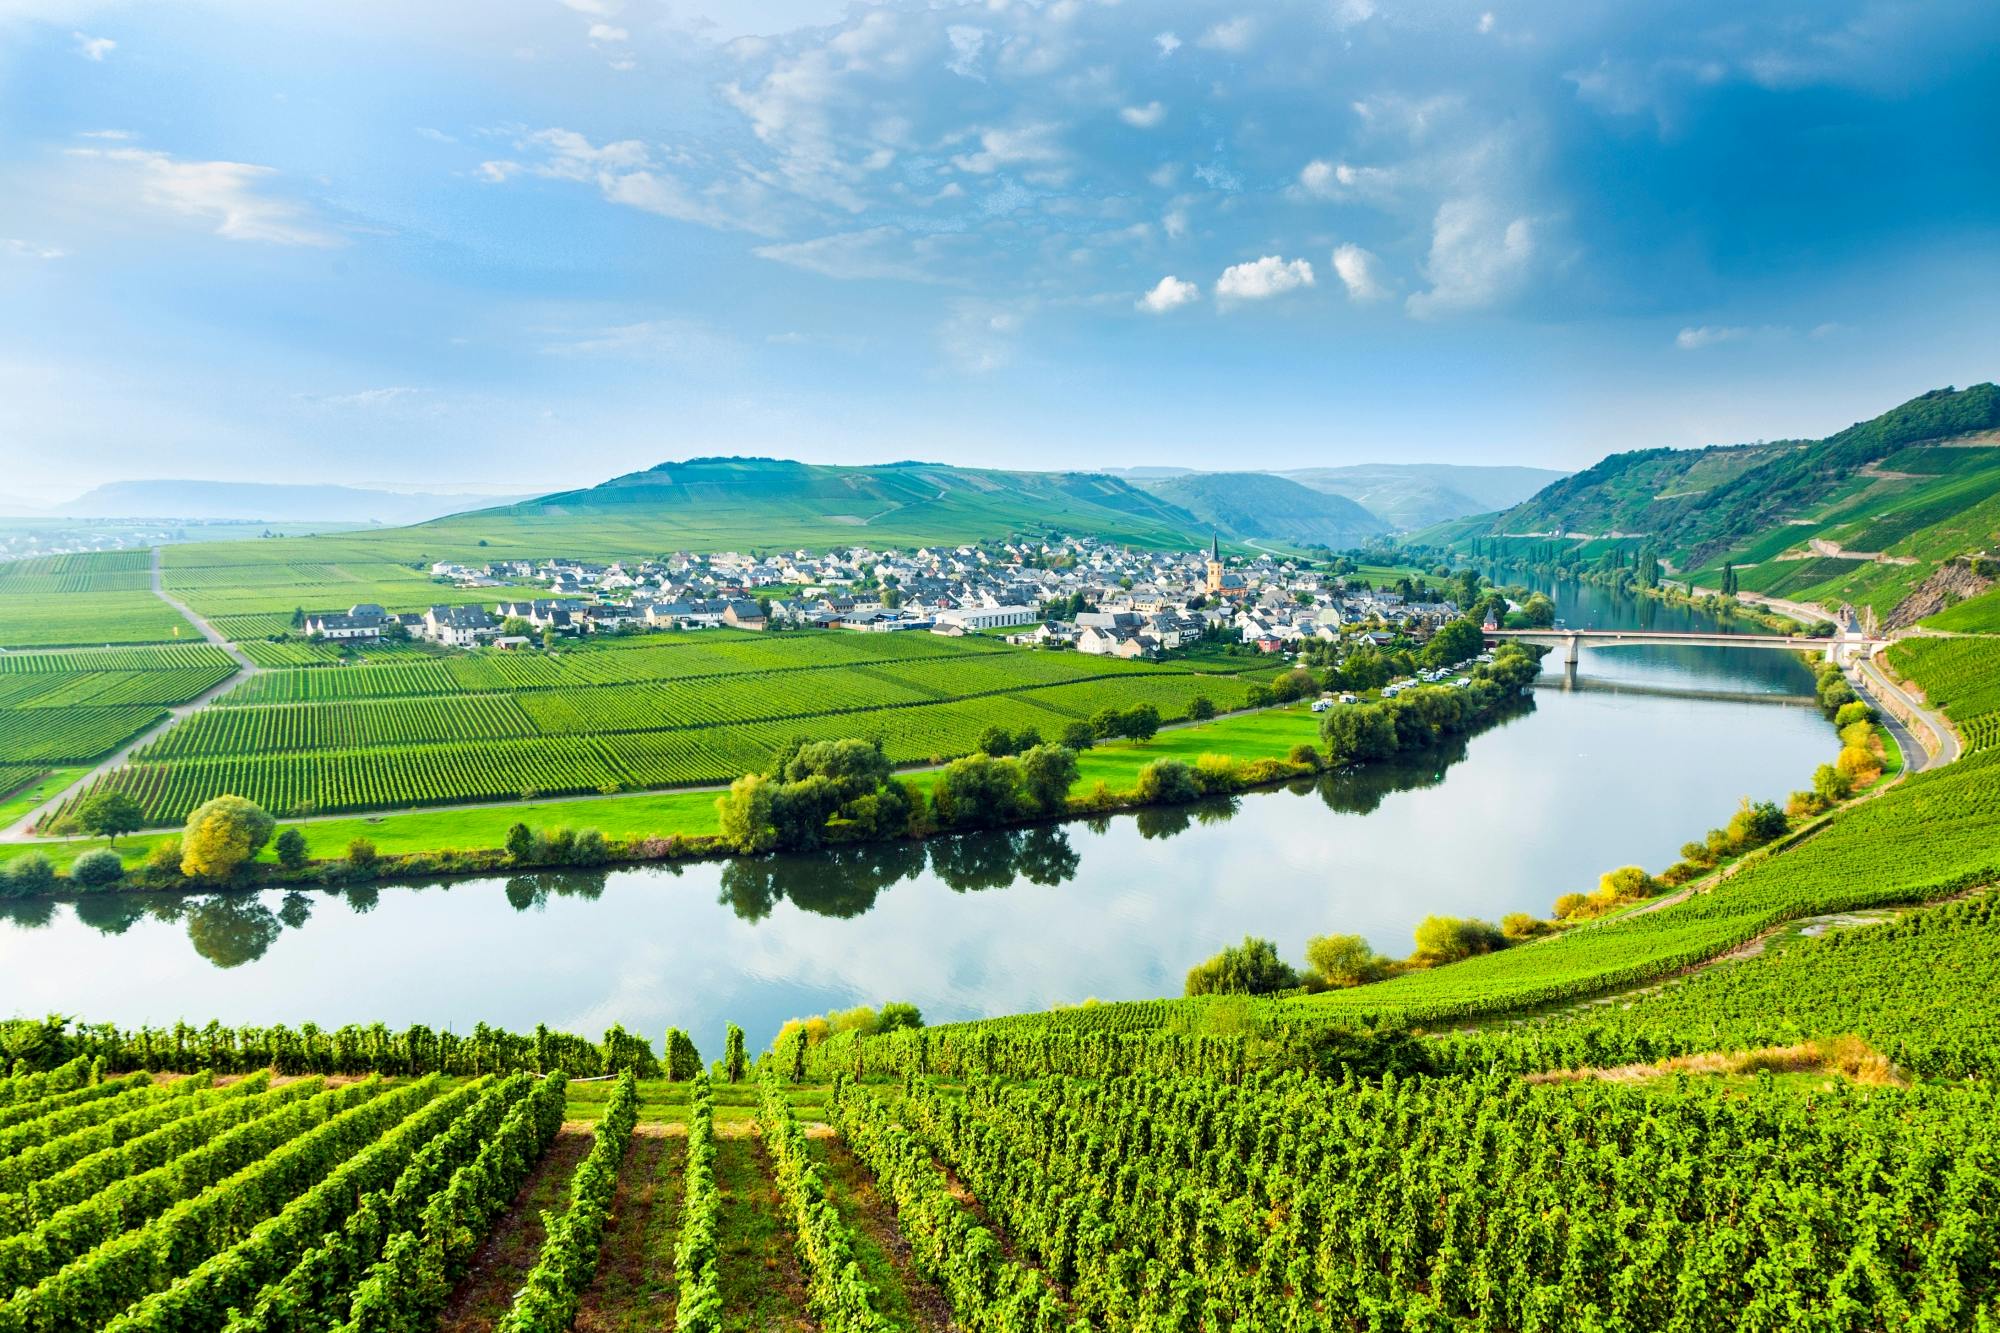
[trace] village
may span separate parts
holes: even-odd
[[[354,644],[408,637],[451,647],[529,648],[565,637],[714,628],[995,635],[1013,643],[1129,659],[1155,659],[1199,645],[1244,645],[1267,654],[1295,652],[1310,641],[1421,639],[1460,611],[1452,601],[1430,600],[1406,579],[1391,587],[1371,586],[1348,557],[1319,562],[1271,554],[1225,558],[1219,546],[1178,553],[1135,551],[1082,536],[1056,540],[894,550],[857,546],[815,554],[679,553],[662,560],[595,562],[565,558],[496,561],[479,567],[444,561],[429,566],[433,581],[460,589],[494,588],[494,603],[437,604],[420,613],[391,613],[375,603],[304,615],[298,630],[311,639]]]

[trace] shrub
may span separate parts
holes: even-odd
[[[181,837],[168,837],[155,845],[146,855],[144,866],[149,873],[160,877],[179,878],[182,874],[183,850]]]
[[[569,860],[571,864],[579,866],[601,866],[609,860],[609,851],[604,835],[597,829],[591,828],[580,831],[571,847]]]
[[[1552,908],[1553,914],[1557,920],[1570,920],[1578,918],[1590,912],[1591,902],[1590,896],[1579,892],[1571,892],[1557,897]]]
[[[1421,966],[1431,966],[1457,961],[1503,948],[1508,942],[1500,929],[1489,922],[1475,918],[1455,918],[1431,915],[1419,923],[1415,931],[1416,952],[1413,959]]]
[[[349,866],[358,871],[370,871],[375,868],[380,858],[376,845],[367,838],[355,838],[349,844],[346,851],[346,860]]]
[[[55,888],[56,876],[53,866],[47,857],[39,853],[32,853],[0,865],[0,897],[23,897],[49,893]]]
[[[1194,776],[1197,785],[1203,794],[1223,794],[1238,790],[1244,785],[1243,764],[1224,755],[1205,753],[1198,757],[1194,766]]]
[[[532,853],[533,843],[532,835],[526,824],[517,822],[508,829],[505,839],[505,849],[511,862],[518,865],[524,863]]]
[[[1181,761],[1169,759],[1151,761],[1139,770],[1135,791],[1139,799],[1147,803],[1170,804],[1191,802],[1202,796],[1202,789],[1193,769]]]
[[[1872,752],[1855,746],[1848,746],[1841,750],[1835,761],[1836,770],[1858,785],[1879,773],[1879,762]]]
[[[1323,757],[1319,749],[1309,743],[1302,742],[1293,746],[1288,754],[1288,761],[1316,772],[1320,769]]]
[[[279,833],[273,846],[279,863],[287,870],[298,870],[306,864],[308,857],[307,839],[297,827],[288,827]]]
[[[106,847],[85,852],[76,858],[70,869],[70,878],[77,884],[88,889],[99,889],[118,882],[124,875],[124,865],[119,855]]]
[[[1502,933],[1509,940],[1520,941],[1546,934],[1550,928],[1549,923],[1526,912],[1516,912],[1503,915],[1500,925]]]
[[[1666,887],[1678,887],[1701,877],[1705,872],[1704,867],[1692,862],[1683,860],[1667,868],[1659,877],[1659,882]]]
[[[1190,996],[1229,994],[1266,994],[1291,988],[1298,984],[1297,973],[1279,958],[1274,943],[1246,935],[1242,945],[1226,948],[1210,959],[1189,970],[1185,982],[1185,993]]]
[[[1877,715],[1874,709],[1865,702],[1858,700],[1840,706],[1834,718],[1835,727],[1842,729],[1859,722],[1872,724],[1876,719]]]
[[[1347,988],[1379,980],[1388,974],[1392,967],[1391,961],[1375,953],[1362,936],[1350,934],[1335,934],[1310,937],[1305,946],[1305,955],[1310,973],[1309,982],[1328,988]]]
[[[1822,764],[1814,771],[1814,793],[1829,805],[1846,799],[1852,795],[1854,784],[1852,777],[1831,764]]]

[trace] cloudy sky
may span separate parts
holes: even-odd
[[[143,4],[0,0],[0,494],[47,500],[116,477],[163,476],[546,489],[701,453],[769,453],[843,463],[913,457],[1030,468],[1158,463],[1266,467],[1420,459],[1581,466],[1614,449],[1823,433],[1930,387],[2000,374],[2000,10],[1988,0],[1687,0],[1683,3],[1336,0],[997,0],[874,5],[801,0],[466,0]]]

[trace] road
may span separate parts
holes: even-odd
[[[1909,772],[1944,766],[1957,760],[1961,753],[1960,740],[1950,722],[1942,713],[1930,707],[1887,677],[1871,656],[1856,659],[1858,678],[1864,692],[1871,697],[1904,750]],[[1892,701],[1908,710],[1936,739],[1938,748],[1935,754],[1929,753],[1890,705]]]
[[[43,818],[51,814],[106,773],[129,762],[135,753],[175,726],[185,717],[205,706],[263,670],[200,615],[164,590],[161,571],[161,548],[155,546],[151,553],[151,591],[197,628],[208,642],[221,648],[238,666],[238,671],[187,702],[169,708],[166,716],[11,826],[0,831],[0,842],[24,842],[30,840],[30,830]]]

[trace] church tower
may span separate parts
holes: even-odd
[[[1207,564],[1207,592],[1215,596],[1221,592],[1224,566],[1219,553],[1219,534],[1212,532],[1211,554]]]

